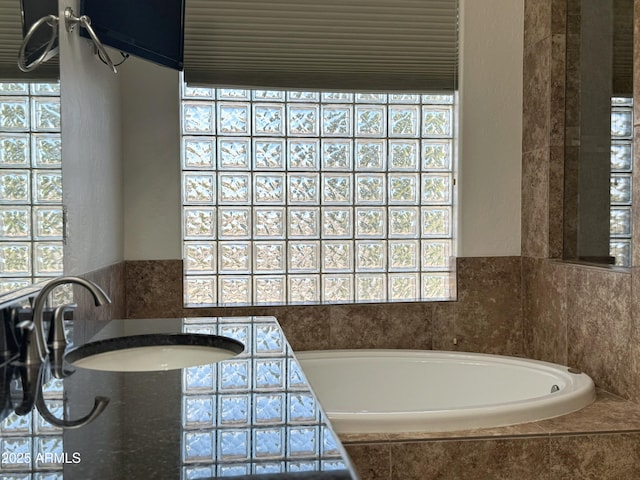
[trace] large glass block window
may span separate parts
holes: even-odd
[[[633,99],[629,97],[614,97],[612,101],[611,136],[610,219],[610,254],[615,260],[615,265],[631,267],[632,203],[632,177],[633,155]]]
[[[182,94],[182,145],[183,255],[185,263],[185,304],[190,305],[239,305],[388,302],[446,299],[450,297],[450,257],[454,254],[453,232],[455,95],[334,93],[197,88],[184,86]]]
[[[63,271],[63,225],[59,83],[0,83],[0,294],[60,275]]]

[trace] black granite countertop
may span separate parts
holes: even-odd
[[[77,368],[65,369],[44,365],[40,372],[44,408],[31,408],[22,401],[23,385],[30,390],[27,373],[9,362],[1,367],[2,389],[0,393],[3,420],[0,424],[0,478],[45,480],[62,479],[201,479],[222,477],[274,479],[357,479],[343,448],[330,426],[276,320],[271,317],[200,318],[178,319],[113,320],[91,338],[84,338],[85,325],[69,323],[67,336],[77,347],[87,342],[116,337],[155,333],[182,333],[215,334],[233,338],[243,343],[246,349],[233,358],[217,363],[166,371],[116,373]],[[92,422],[78,428],[61,428],[54,417],[71,421],[84,417],[93,409],[96,397],[109,398],[109,404]],[[60,380],[53,373],[68,375]]]

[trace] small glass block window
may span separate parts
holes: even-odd
[[[632,178],[633,156],[633,99],[628,97],[613,97],[612,102],[611,116],[610,195],[610,237],[609,252],[616,265],[627,267],[631,266],[632,209]]]
[[[237,89],[193,88],[182,86],[183,256],[185,260],[185,304],[191,306],[222,306],[443,300],[450,298],[451,282],[442,279],[450,273],[450,256],[455,254],[453,233],[456,102],[454,94],[402,94],[245,90]],[[15,148],[16,161],[20,160],[20,148]],[[622,196],[629,190],[621,184]]]
[[[61,145],[60,89],[58,83],[0,83],[0,294],[60,275],[62,271],[63,247],[62,166]]]

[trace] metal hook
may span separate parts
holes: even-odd
[[[79,25],[87,30],[95,46],[99,53],[100,57],[104,60],[114,73],[117,73],[117,70],[106,50],[91,26],[91,20],[86,14],[79,17],[75,16],[71,7],[66,7],[64,12],[65,20],[65,26],[68,33],[71,33],[74,29],[76,25]]]

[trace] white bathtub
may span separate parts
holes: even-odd
[[[595,397],[594,384],[588,375],[581,373],[571,373],[567,367],[551,363],[513,357],[456,352],[413,350],[327,350],[295,353],[303,370],[337,433],[406,432],[436,432],[502,426],[546,419],[576,411],[591,403]]]

